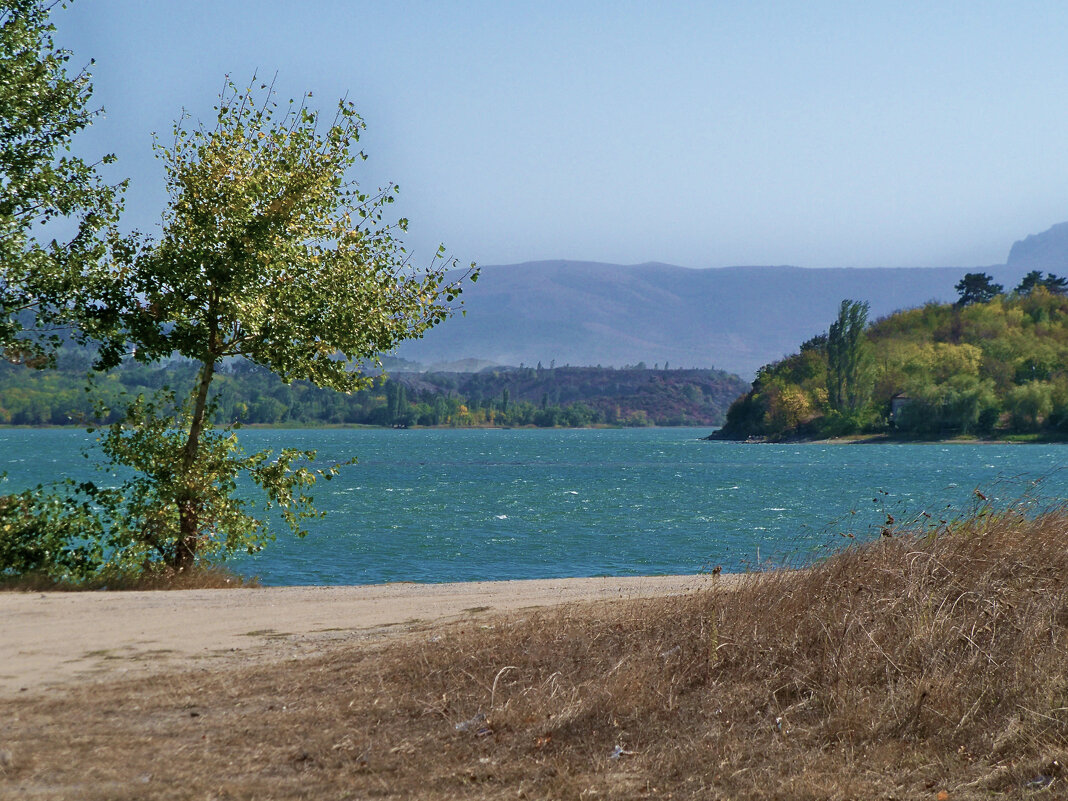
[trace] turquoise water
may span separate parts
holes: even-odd
[[[301,542],[284,533],[261,554],[236,560],[231,566],[270,585],[426,582],[571,576],[695,573],[720,564],[726,571],[745,570],[764,562],[801,564],[848,542],[838,532],[849,531],[861,538],[874,536],[888,511],[900,519],[926,511],[948,517],[970,508],[977,487],[1002,504],[1031,492],[1043,503],[1068,497],[1068,449],[1061,445],[755,445],[699,441],[708,429],[578,430],[333,430],[246,430],[240,436],[248,449],[291,447],[316,448],[323,463],[358,457],[359,462],[316,490],[317,505],[329,515],[310,524],[311,535]],[[83,431],[54,430],[0,430],[0,471],[8,472],[7,489],[16,489],[63,475],[100,478],[79,451],[93,439]]]

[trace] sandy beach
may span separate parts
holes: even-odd
[[[0,696],[44,692],[74,683],[101,681],[162,669],[199,668],[210,670],[235,662],[308,656],[329,642],[375,642],[465,619],[485,626],[495,613],[573,602],[603,601],[684,593],[730,581],[730,577],[691,576],[590,578],[436,584],[399,583],[365,586],[66,593],[0,592]]]

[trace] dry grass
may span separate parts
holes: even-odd
[[[844,552],[809,570],[754,575],[740,589],[649,601],[581,605],[447,628],[376,648],[337,648],[306,659],[231,671],[196,671],[75,691],[66,697],[5,702],[1,707],[0,797],[40,799],[625,798],[939,799],[1068,797],[1068,514],[1062,509],[1030,520],[1013,513],[980,516],[937,538],[892,537]]]

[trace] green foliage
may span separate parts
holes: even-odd
[[[367,389],[346,394],[299,380],[286,384],[268,370],[244,360],[231,360],[217,369],[211,385],[212,422],[293,426],[328,425],[428,426],[524,426],[547,422],[548,417],[535,417],[537,410],[557,409],[552,425],[722,425],[727,407],[747,386],[740,378],[712,369],[645,371],[590,367],[559,367],[554,369],[506,368],[475,374],[439,373],[397,373]],[[122,421],[128,395],[151,394],[168,384],[180,398],[192,392],[198,373],[195,363],[181,359],[146,365],[129,360],[108,374],[94,376],[92,394],[84,392],[85,375],[94,353],[68,345],[58,351],[57,370],[31,371],[0,363],[0,424],[31,425],[83,425],[93,422],[103,425]],[[502,411],[502,394],[505,387],[511,392],[507,411]]]
[[[75,487],[68,483],[59,492],[42,486],[16,494],[0,496],[0,578],[16,576],[37,575],[53,581],[80,581],[98,571],[104,563],[101,520],[97,511],[95,493],[90,486]]]
[[[984,273],[967,273],[964,277],[955,287],[959,295],[957,306],[965,306],[976,303],[986,303],[1004,291],[1003,286],[993,282],[992,277]]]
[[[122,186],[106,186],[97,172],[98,166],[68,154],[73,136],[90,125],[97,112],[88,107],[92,89],[88,69],[67,75],[71,52],[55,47],[49,13],[56,3],[39,0],[8,0],[0,5],[0,153],[0,349],[7,360],[43,367],[60,341],[56,326],[75,324],[82,331],[100,332],[90,301],[103,278],[99,264],[120,209]],[[113,156],[103,156],[101,163],[112,162]]]
[[[869,307],[867,302],[842,300],[837,319],[830,327],[825,346],[827,360],[828,394],[831,407],[835,411],[853,413],[862,404],[866,391],[865,373],[867,358],[864,335]]]
[[[1038,287],[1042,287],[1051,294],[1062,295],[1068,294],[1068,278],[1056,276],[1052,273],[1047,273],[1045,279],[1039,270],[1033,270],[1024,277],[1014,291],[1020,295],[1028,295]]]
[[[992,381],[967,374],[952,375],[944,382],[926,383],[916,382],[909,393],[909,401],[902,409],[895,422],[898,429],[924,435],[940,435],[948,433],[989,433],[997,419],[1000,404],[994,390]]]
[[[337,473],[338,465],[316,470],[309,467],[315,452],[285,449],[276,455],[269,451],[245,454],[232,430],[206,430],[200,438],[194,461],[187,469],[183,464],[191,418],[191,398],[176,408],[173,394],[164,390],[152,402],[140,397],[129,406],[126,420],[110,425],[100,441],[111,472],[129,476],[114,494],[119,501],[107,544],[110,560],[121,568],[158,565],[182,569],[195,558],[209,562],[221,561],[239,551],[256,552],[273,537],[267,522],[271,516],[280,516],[298,537],[307,535],[301,521],[318,516],[308,492],[318,477],[330,478]],[[196,539],[190,542],[183,529],[183,504],[195,505]],[[260,502],[251,500],[248,492],[237,495],[238,482],[244,476],[260,491]]]
[[[353,152],[362,124],[350,103],[340,102],[328,127],[304,102],[279,113],[270,87],[241,90],[229,83],[220,100],[214,127],[176,123],[173,144],[156,146],[166,170],[170,199],[160,239],[110,240],[113,268],[80,297],[93,312],[101,342],[91,358],[98,367],[115,369],[130,346],[141,364],[181,359],[175,379],[187,374],[181,395],[164,388],[141,394],[121,412],[123,380],[137,373],[120,371],[95,382],[108,390],[100,416],[110,422],[101,441],[109,472],[123,479],[118,487],[103,488],[90,484],[19,497],[6,506],[12,536],[5,540],[5,571],[49,570],[74,580],[108,571],[181,571],[243,551],[256,551],[271,537],[269,520],[279,516],[301,537],[303,520],[316,515],[309,492],[317,478],[332,478],[338,466],[312,469],[313,452],[290,450],[245,454],[229,424],[216,430],[212,421],[229,388],[215,383],[224,360],[240,358],[276,374],[285,382],[301,380],[344,393],[371,388],[371,379],[350,365],[357,360],[366,362],[447,318],[461,286],[447,280],[441,250],[425,271],[411,270],[396,235],[407,223],[384,224],[384,211],[396,193],[392,187],[372,195],[362,193],[347,173],[362,155]],[[394,396],[394,416],[408,404],[401,389]]]
[[[317,475],[294,462],[315,454],[285,451],[272,461],[270,453],[243,455],[230,428],[213,431],[212,386],[224,359],[240,357],[276,373],[285,383],[297,379],[344,392],[370,387],[371,379],[350,366],[354,360],[373,360],[406,338],[416,337],[449,315],[461,285],[448,282],[439,258],[422,273],[410,270],[396,235],[407,223],[384,224],[384,210],[394,199],[393,187],[368,196],[347,175],[362,154],[353,153],[363,124],[350,102],[339,101],[332,122],[325,128],[305,100],[279,111],[270,86],[241,89],[229,81],[219,100],[214,126],[193,125],[184,117],[175,124],[172,144],[155,146],[165,168],[170,199],[159,241],[141,239],[116,252],[117,266],[105,307],[123,335],[106,341],[97,361],[108,368],[118,364],[124,344],[133,344],[138,361],[151,362],[177,355],[197,362],[198,373],[187,399],[177,403],[166,391],[147,401],[140,396],[102,441],[112,463],[135,470],[136,477],[124,486],[128,530],[115,547],[180,571],[241,549],[255,550],[262,545],[265,527],[235,496],[239,475],[248,476],[299,533],[299,520],[313,512],[306,491]]]
[[[1033,381],[1011,388],[1005,398],[1005,406],[1010,415],[1013,427],[1016,431],[1025,432],[1036,431],[1053,410],[1053,388],[1048,382]]]
[[[866,353],[857,405],[850,411],[845,379],[841,380],[841,411],[834,400],[838,385],[834,338],[809,340],[798,353],[761,370],[750,392],[731,407],[723,435],[731,437],[761,436],[770,437],[813,436],[892,430],[899,434],[935,437],[968,434],[1011,436],[1027,433],[1061,437],[1068,429],[1068,296],[1050,291],[1044,282],[1036,282],[1025,292],[992,295],[987,301],[952,305],[931,303],[878,320],[866,328],[863,338]],[[820,375],[821,363],[826,371],[828,391],[822,399],[813,378]],[[844,330],[842,314],[835,326]]]
[[[451,314],[449,303],[462,291],[459,282],[446,283],[446,266],[436,263],[422,272],[408,269],[405,253],[395,235],[406,228],[406,221],[383,224],[384,211],[395,197],[394,186],[369,196],[346,176],[362,155],[354,152],[363,124],[350,102],[339,102],[333,121],[323,132],[319,114],[302,103],[279,112],[269,87],[240,89],[231,83],[220,98],[214,127],[194,126],[183,118],[175,124],[173,145],[155,145],[166,171],[170,201],[159,242],[145,242],[128,254],[122,275],[123,321],[141,359],[151,360],[177,353],[209,365],[229,356],[243,356],[289,380],[300,379],[347,392],[368,386],[369,378],[349,368],[349,359],[374,360],[406,338],[416,337]]]

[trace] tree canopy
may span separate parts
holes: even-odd
[[[279,111],[269,86],[240,89],[231,83],[220,97],[216,118],[210,127],[179,119],[171,143],[156,142],[157,154],[165,166],[170,200],[159,241],[142,242],[123,267],[123,324],[141,359],[156,359],[175,352],[210,365],[226,357],[241,356],[271,369],[286,380],[301,379],[347,392],[366,385],[368,380],[347,361],[372,359],[445,319],[460,286],[448,282],[441,263],[422,271],[412,270],[396,234],[406,229],[406,220],[384,225],[383,211],[394,199],[394,186],[368,195],[351,178],[351,168],[362,156],[354,151],[363,125],[351,102],[339,102],[333,121],[322,132],[320,114],[303,103]]]
[[[834,409],[840,412],[854,412],[861,403],[863,386],[862,375],[866,365],[866,353],[864,331],[870,306],[867,302],[842,300],[836,321],[830,327],[824,345],[827,357],[829,402]]]
[[[318,478],[330,479],[341,465],[317,465],[314,452],[294,449],[245,453],[229,423],[217,429],[212,386],[225,359],[263,367],[287,383],[298,380],[345,393],[367,388],[373,381],[359,365],[381,365],[378,356],[448,318],[466,281],[478,277],[473,267],[463,272],[439,250],[423,269],[414,269],[399,238],[407,221],[386,222],[385,212],[397,192],[394,186],[367,193],[355,182],[351,169],[365,157],[356,148],[363,125],[352,104],[342,99],[326,120],[310,104],[310,94],[279,109],[272,87],[254,81],[243,88],[227,81],[209,125],[180,117],[168,142],[155,142],[165,169],[169,200],[158,239],[137,235],[102,239],[79,261],[53,244],[48,263],[24,252],[25,297],[35,301],[38,320],[49,317],[54,297],[56,319],[76,318],[96,340],[95,368],[110,371],[129,359],[152,365],[177,356],[191,361],[197,374],[191,389],[166,387],[98,410],[110,421],[100,440],[109,476],[124,477],[118,486],[89,482],[48,493],[41,489],[0,499],[1,530],[19,535],[0,549],[0,573],[36,565],[68,578],[100,571],[183,571],[241,550],[256,551],[274,535],[270,519],[278,517],[302,537],[304,519],[318,516],[309,491]],[[29,296],[48,282],[54,279],[66,294]],[[95,233],[104,217],[83,208],[88,233]],[[71,314],[75,302],[89,314]]]
[[[749,392],[731,406],[723,436],[830,436],[861,431],[886,432],[929,437],[964,434],[1037,434],[1057,438],[1068,436],[1068,297],[1052,293],[1038,283],[1028,293],[996,294],[985,302],[971,302],[966,305],[931,303],[877,320],[863,330],[868,363],[858,380],[860,402],[848,416],[830,397],[838,383],[832,350],[820,337],[809,341],[797,353],[762,369]],[[842,315],[831,328],[843,329]]]
[[[959,295],[957,306],[965,306],[975,303],[985,303],[1004,291],[1003,286],[994,282],[992,277],[985,273],[968,273],[954,286]]]
[[[1042,287],[1051,294],[1060,295],[1068,294],[1068,279],[1048,272],[1044,279],[1040,270],[1033,270],[1023,277],[1020,283],[1014,290],[1017,294],[1028,295],[1038,287]]]
[[[397,234],[407,222],[384,223],[384,209],[394,200],[394,187],[367,194],[352,180],[351,169],[363,154],[354,151],[363,125],[351,102],[339,101],[329,125],[309,105],[310,95],[279,110],[272,87],[254,82],[243,89],[228,81],[211,126],[178,119],[172,141],[155,145],[165,168],[170,199],[159,240],[137,240],[122,253],[106,301],[122,334],[105,349],[103,365],[116,364],[122,342],[132,345],[138,361],[154,361],[176,354],[198,362],[198,377],[190,397],[134,402],[127,422],[112,425],[103,445],[112,460],[140,471],[126,495],[137,500],[127,515],[141,519],[139,543],[170,567],[186,570],[206,548],[257,547],[261,521],[248,515],[233,495],[237,475],[248,475],[300,534],[299,518],[315,513],[300,488],[310,486],[315,474],[292,464],[314,455],[285,450],[273,461],[268,453],[245,456],[227,430],[212,432],[210,389],[222,360],[237,356],[273,371],[286,382],[299,379],[346,392],[365,387],[372,381],[352,363],[371,360],[447,318],[462,286],[447,277],[440,250],[433,264],[420,271],[411,269]]]
[[[108,154],[95,164],[68,154],[73,136],[90,125],[97,112],[90,108],[91,77],[87,67],[68,75],[71,53],[55,46],[49,12],[55,4],[38,0],[7,0],[0,4],[0,153],[0,349],[8,360],[42,366],[59,340],[55,327],[69,325],[80,317],[83,324],[92,324],[85,314],[93,309],[85,300],[85,286],[99,275],[100,259],[106,248],[105,233],[119,216],[122,185],[108,187],[98,173],[99,163],[113,160]]]

